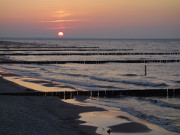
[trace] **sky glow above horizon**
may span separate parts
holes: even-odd
[[[108,1],[110,0],[65,0],[25,0],[0,0],[0,37],[35,38],[57,38],[57,32],[62,31],[67,35],[63,38],[180,38],[180,0],[114,0]]]

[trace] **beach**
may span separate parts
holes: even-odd
[[[110,134],[114,135],[123,134],[133,134],[137,135],[142,133],[147,135],[154,134],[163,134],[169,134],[169,132],[157,126],[147,122],[134,117],[122,111],[114,109],[101,108],[92,104],[88,104],[84,102],[88,97],[75,97],[75,99],[61,100],[57,97],[49,96],[10,96],[0,95],[0,134],[13,135],[19,134],[22,135],[26,134],[27,135],[42,135],[40,134],[47,135],[51,134],[54,135],[94,135],[99,134],[103,135]],[[28,89],[20,84],[5,79],[14,76],[20,78],[25,78],[22,76],[18,75],[11,72],[6,72],[1,70],[0,86],[0,93],[11,92],[27,92]],[[36,89],[38,83],[35,83],[34,88]],[[47,88],[50,90],[53,86]],[[32,81],[31,84],[31,90],[32,88]]]
[[[62,101],[56,97],[36,97],[28,96],[30,97],[24,96],[4,96],[0,95],[0,134],[5,135],[15,135],[17,134],[22,135],[26,134],[27,135],[41,135],[39,134],[48,135],[52,134],[55,135],[91,135],[95,134],[95,127],[85,126],[80,126],[78,125],[83,122],[78,120],[79,116],[79,113],[85,112],[96,111],[100,111],[104,110],[99,108],[93,107],[81,107],[66,103]],[[25,92],[26,90],[25,88],[20,86],[1,78],[0,81],[0,92]]]

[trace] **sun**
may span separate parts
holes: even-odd
[[[58,35],[59,37],[63,37],[64,35],[64,33],[63,32],[59,32]]]

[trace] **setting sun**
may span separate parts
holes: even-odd
[[[63,37],[64,35],[64,33],[63,32],[59,32],[58,35],[59,37]]]

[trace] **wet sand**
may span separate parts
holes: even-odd
[[[37,91],[46,92],[57,92],[64,91],[62,92],[67,91],[75,91],[79,90],[80,91],[86,91],[86,90],[79,88],[77,88],[65,85],[61,83],[58,83],[53,81],[41,79],[38,79],[25,76],[21,76],[12,72],[7,71],[3,71],[1,69],[0,72],[1,77],[2,77],[10,82],[12,82],[21,86],[22,87],[23,87]]]
[[[77,97],[76,96],[74,100],[71,99],[66,101],[66,102],[77,105],[84,106],[94,106],[99,107],[105,109],[105,111],[97,111],[81,113],[80,116],[80,120],[86,122],[81,124],[81,125],[85,125],[97,127],[97,128],[96,132],[102,135],[108,135],[107,131],[110,130],[111,134],[109,135],[142,135],[140,134],[147,135],[167,135],[171,134],[174,135],[178,135],[177,133],[173,133],[168,131],[163,128],[151,123],[133,116],[125,112],[120,109],[111,107],[104,106],[97,103],[96,105],[85,101],[90,100],[91,100],[91,98]]]

